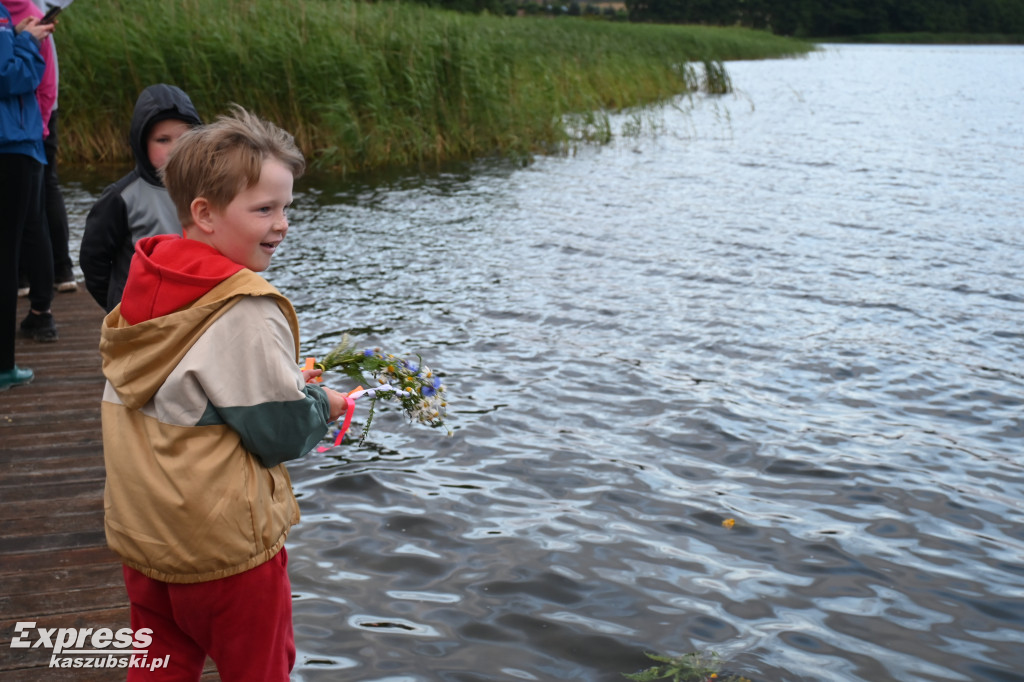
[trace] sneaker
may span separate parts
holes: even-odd
[[[17,294],[19,298],[23,298],[28,296],[30,292],[30,287],[27,286],[23,287],[19,287]]]
[[[59,292],[65,293],[76,292],[78,288],[73,272],[70,269],[56,272],[55,281],[55,289]]]
[[[21,323],[20,328],[22,335],[33,339],[38,342],[52,342],[58,339],[57,328],[51,313],[45,313],[37,314],[31,311]]]
[[[22,369],[15,366],[10,370],[0,371],[0,391],[4,391],[12,387],[26,384],[32,381],[34,377],[34,372],[30,369]]]

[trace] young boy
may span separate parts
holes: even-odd
[[[115,183],[107,187],[88,215],[81,243],[79,258],[87,290],[108,313],[120,302],[136,242],[141,238],[161,234],[180,234],[181,230],[175,208],[159,175],[173,146],[182,134],[200,123],[200,118],[189,96],[178,87],[161,83],[149,86],[142,91],[136,101],[129,133],[129,141],[136,163],[135,168]]]
[[[293,179],[304,170],[304,160],[289,134],[237,107],[233,115],[187,132],[178,142],[165,169],[165,181],[184,229],[184,236],[162,235],[139,240],[121,304],[104,319],[100,346],[107,383],[102,405],[106,481],[105,522],[108,545],[123,559],[133,630],[152,629],[149,660],[170,656],[166,671],[129,672],[128,678],[198,680],[207,654],[216,662],[222,681],[285,681],[294,663],[290,587],[283,544],[289,529],[300,517],[284,462],[306,454],[345,410],[345,396],[307,381],[320,372],[298,370],[298,322],[290,302],[257,273],[266,269],[288,231],[286,211],[292,200]]]

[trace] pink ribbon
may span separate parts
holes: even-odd
[[[353,416],[355,408],[355,402],[353,398],[348,395],[344,395],[346,406],[346,410],[343,422],[332,447],[336,447],[340,446],[343,438],[350,426]],[[316,449],[321,453],[331,449],[331,447],[321,446]]]

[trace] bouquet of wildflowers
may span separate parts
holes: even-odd
[[[382,399],[398,402],[410,420],[432,427],[444,427],[447,406],[445,386],[429,367],[424,365],[420,356],[416,356],[416,362],[383,352],[380,348],[359,349],[346,334],[339,345],[313,366],[322,370],[342,372],[360,384],[369,384],[368,388],[355,392],[354,396],[366,395],[372,399],[370,410],[359,442],[365,440],[371,424],[377,400]]]

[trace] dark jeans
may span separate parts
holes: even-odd
[[[17,298],[19,257],[23,250],[27,257],[32,291],[30,298],[32,308],[39,311],[49,310],[53,297],[53,262],[48,231],[44,229],[42,212],[43,165],[31,157],[19,154],[0,154],[0,263],[0,372],[14,367],[14,350],[17,327]]]

